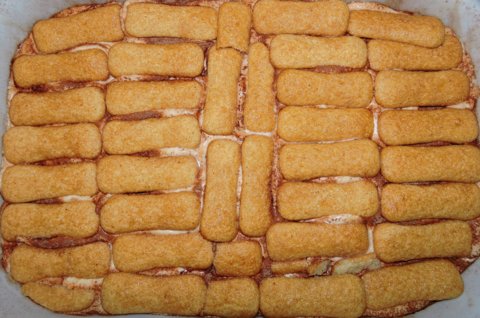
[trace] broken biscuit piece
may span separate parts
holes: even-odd
[[[377,269],[381,267],[381,261],[377,259],[374,253],[364,255],[350,258],[345,258],[338,261],[334,264],[333,271],[333,275],[349,274],[353,274],[355,275],[360,273],[365,270],[369,270],[369,271]]]
[[[216,274],[222,276],[252,276],[258,274],[262,267],[262,252],[260,244],[255,241],[238,241],[240,242],[222,243],[216,244],[216,251],[213,265],[214,265]]]
[[[249,46],[251,23],[252,18],[251,15],[251,10],[248,5],[238,2],[226,2],[221,4],[218,13],[218,33],[216,45],[218,49],[225,48],[233,48],[243,52],[247,52]]]

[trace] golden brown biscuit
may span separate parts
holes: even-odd
[[[312,68],[318,66],[339,66],[355,68],[359,68],[364,67],[367,61],[367,45],[363,40],[357,37],[349,36],[327,38],[308,36],[283,34],[274,37],[270,45],[270,55],[273,65],[277,68]]]
[[[215,140],[209,144],[207,152],[206,182],[203,209],[201,221],[201,232],[206,239],[213,241],[223,242],[233,240],[238,231],[237,226],[237,184],[239,172],[240,160],[240,147],[236,142],[228,140]]]
[[[425,225],[401,225],[390,223],[383,223],[375,226],[373,238],[374,240],[375,252],[378,258],[385,262],[405,261],[415,259],[441,257],[462,257],[469,256],[471,252],[472,238],[472,231],[468,223],[461,221],[446,221],[437,223]]]
[[[196,228],[199,223],[200,215],[200,201],[197,195],[192,192],[180,192],[157,195],[115,195],[108,200],[103,206],[101,210],[100,217],[101,224],[103,229],[110,233],[122,233],[143,230],[192,230]]]
[[[248,58],[247,92],[245,100],[243,115],[244,117],[245,128],[252,131],[259,131],[270,132],[275,128],[275,98],[273,90],[274,74],[274,69],[270,63],[268,48],[262,43],[253,43],[250,47]]]
[[[194,77],[200,75],[203,69],[204,61],[204,56],[202,48],[198,45],[193,43],[159,44],[147,44],[122,42],[114,45],[109,49],[108,67],[113,76],[118,77],[124,75],[154,75],[167,76]]]
[[[97,232],[99,223],[99,218],[95,211],[95,204],[90,201],[75,201],[71,202],[58,204],[12,204],[7,206],[3,212],[1,218],[1,230],[3,238],[10,241],[16,240],[18,238],[45,238],[57,236],[66,236],[76,238],[84,238],[92,236]]]
[[[470,88],[469,80],[466,74],[461,71],[455,70],[449,71],[425,72],[389,71],[380,71],[377,75],[375,82],[375,99],[381,106],[389,108],[417,106],[446,106],[451,105],[465,101],[468,97]]]
[[[300,106],[305,105],[324,104],[348,107],[367,107],[370,103],[373,97],[373,81],[369,73],[364,72],[333,73],[329,74],[298,70],[285,70],[280,73],[277,82],[277,97],[279,101],[286,105],[296,105]]]
[[[443,109],[441,110],[419,111],[396,110],[388,111],[381,113],[378,123],[378,130],[380,137],[385,144],[394,145],[424,143],[438,141],[442,141],[456,143],[465,143],[473,141],[478,137],[478,125],[475,114],[471,110],[449,109]]]
[[[285,179],[292,180],[305,180],[328,176],[358,176],[371,177],[376,175],[380,168],[380,163],[378,147],[373,141],[364,139],[339,143],[325,144],[287,144],[280,149],[279,160],[280,169]]]
[[[16,84],[21,87],[29,87],[37,85],[47,84],[51,82],[73,82],[98,81],[107,79],[109,75],[107,64],[107,56],[102,50],[96,49],[89,49],[80,51],[55,54],[39,55],[23,55],[15,59],[13,63],[12,70],[13,76]]]
[[[193,275],[170,276],[162,277],[155,277],[125,273],[112,273],[104,279],[101,292],[101,296],[102,306],[107,313],[114,314],[145,313],[158,313],[175,315],[190,316],[199,315],[204,305],[207,287],[203,278]]]
[[[110,251],[107,243],[97,242],[81,246],[56,249],[46,249],[33,247],[22,244],[15,248],[11,254],[9,259],[10,267],[10,273],[13,279],[22,283],[33,281],[48,277],[71,276],[79,278],[98,278],[106,275],[110,266]]]
[[[200,142],[200,129],[198,121],[196,117],[188,115],[160,118],[153,118],[136,121],[110,121],[104,126],[103,133],[103,143],[105,151],[110,154],[129,154],[169,147],[196,148]]]
[[[316,141],[332,141],[356,138],[369,138],[372,136],[374,123],[372,113],[366,109],[322,109],[310,107],[290,107],[283,108],[279,113],[278,120],[278,135],[283,139],[287,141],[299,141],[303,142]]]
[[[480,188],[474,184],[450,183],[444,184],[436,184],[427,186],[411,185],[388,184],[382,190],[381,212],[384,217],[391,222],[397,222],[415,220],[427,218],[441,218],[467,220],[480,216]]]
[[[76,288],[74,289],[69,288],[59,285],[54,285],[52,286],[36,282],[31,282],[23,285],[21,290],[24,295],[32,299],[36,303],[52,311],[59,312],[73,312],[85,309],[91,306],[94,300],[95,294],[94,290]]]
[[[225,2],[220,7],[218,13],[218,33],[216,45],[217,49],[226,48],[233,48],[246,53],[248,51],[250,36],[251,20],[252,20],[250,7],[245,4],[238,2]]]
[[[271,213],[271,192],[270,188],[274,146],[273,141],[270,137],[262,136],[247,136],[242,145],[242,188],[240,200],[240,206],[239,225],[243,234],[250,236],[263,236],[272,222]]]
[[[115,156],[107,156],[98,161],[98,171],[97,180],[99,188],[102,192],[108,193],[139,192],[185,188],[193,185],[195,181],[198,168],[196,160],[190,156],[164,157],[139,157],[120,155]]]
[[[207,290],[205,306],[202,312],[206,315],[224,317],[246,317],[255,317],[258,311],[259,305],[259,292],[257,284],[254,280],[247,278],[236,278],[226,280],[210,281]]]
[[[436,17],[385,12],[365,10],[354,10],[350,12],[350,17],[348,27],[348,32],[353,35],[361,37],[388,40],[407,43],[431,48],[440,46],[444,42],[445,34],[445,28],[441,20]]]
[[[376,187],[373,183],[366,181],[360,181],[348,183],[314,183],[292,182],[283,183],[278,190],[277,204],[280,215],[287,220],[297,220],[308,219],[337,214],[351,214],[366,217],[372,216],[377,212],[379,205],[379,201]]]
[[[68,90],[57,92],[33,93],[19,93],[14,96],[10,103],[9,112],[10,119],[14,125],[39,125],[63,123],[95,122],[101,119],[105,113],[105,105],[103,92],[100,88],[92,87],[81,88]]]
[[[361,280],[357,277],[352,275],[335,275],[335,276],[308,278],[288,278],[284,277],[268,278],[264,279],[260,285],[260,308],[263,314],[267,317],[287,317],[310,316],[347,317],[360,317],[365,309],[365,294]]]
[[[114,115],[123,115],[131,113],[171,108],[182,108],[191,109],[198,108],[202,97],[202,87],[197,81],[166,81],[154,82],[156,81],[146,82],[129,81],[127,82],[112,82],[107,86],[106,101],[108,112]]]
[[[372,40],[368,42],[368,58],[371,68],[375,70],[395,69],[414,70],[444,70],[454,68],[462,61],[463,55],[463,50],[462,45],[458,39],[452,35],[445,35],[445,40],[442,45],[436,48],[427,48],[409,44],[383,40]]]
[[[309,263],[306,258],[301,260],[290,261],[282,262],[272,262],[271,265],[271,270],[273,274],[280,274],[280,275],[292,273],[306,273],[309,265]]]
[[[204,131],[210,134],[231,134],[236,124],[237,116],[238,80],[242,61],[242,57],[240,53],[233,49],[222,49],[218,50],[213,47],[209,49],[208,60],[208,73],[207,92],[205,106],[203,114],[203,123],[202,127]]]
[[[42,53],[51,53],[77,46],[82,44],[100,42],[111,42],[121,40],[124,36],[121,25],[120,16],[121,5],[113,4],[93,9],[69,16],[58,18],[52,18],[38,21],[33,27],[32,31],[36,46]]]
[[[25,202],[43,199],[59,197],[70,195],[90,196],[95,194],[98,191],[96,179],[96,167],[94,163],[78,163],[53,166],[41,166],[19,165],[6,168],[2,178],[2,194],[4,199],[11,202]]]
[[[463,282],[460,274],[453,264],[446,260],[435,260],[431,261],[426,261],[408,265],[398,266],[391,266],[366,273],[362,278],[365,288],[366,294],[367,308],[375,310],[383,309],[405,304],[409,302],[421,300],[428,301],[448,299],[455,298],[461,295],[463,291]]]
[[[336,275],[349,274],[358,274],[365,270],[374,270],[380,268],[382,264],[376,257],[374,253],[370,253],[363,255],[359,256],[350,258],[345,258],[340,260],[335,263],[333,269],[332,274]]]
[[[252,276],[259,273],[262,267],[262,252],[260,244],[255,241],[237,241],[239,242],[225,243],[220,243],[216,245],[216,251],[213,265],[214,265],[216,274],[222,276]]]
[[[285,222],[275,224],[270,227],[266,235],[267,247],[270,258],[275,261],[286,261],[315,256],[331,257],[355,255],[366,252],[368,245],[367,227],[363,224],[340,224],[307,223]]]
[[[270,0],[261,0],[255,4],[253,12],[253,24],[256,31],[262,34],[280,34],[284,33],[293,34],[305,34],[335,36],[341,35],[345,33],[348,25],[349,11],[348,7],[343,1],[335,0],[329,0],[317,2],[287,1],[278,2]]]
[[[164,235],[138,234],[126,235],[118,236],[114,241],[112,250],[113,254],[113,260],[116,268],[121,271],[128,272],[137,272],[156,268],[173,267],[184,267],[196,269],[205,269],[211,266],[213,259],[212,243],[202,238],[201,234],[195,233],[190,234]]]
[[[166,5],[158,3],[133,3],[128,5],[125,23],[126,31],[131,35],[137,37],[175,37],[202,40],[212,40],[216,38],[217,30],[217,13],[215,9],[208,7],[194,5],[190,6]]]
[[[393,146],[384,148],[381,153],[381,170],[383,175],[388,181],[397,183],[410,182],[444,181],[463,182],[476,182],[480,181],[480,149],[474,146],[468,145],[457,145],[453,146],[431,147],[421,147]]]
[[[100,154],[102,146],[100,131],[96,125],[87,123],[73,125],[46,127],[39,127],[19,126],[8,129],[3,138],[4,154],[6,159],[13,164],[31,163],[48,159],[65,158],[84,158],[91,159],[96,157]]]

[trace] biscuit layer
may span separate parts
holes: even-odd
[[[213,265],[214,265],[216,274],[220,276],[253,276],[260,272],[262,265],[262,252],[261,247],[257,241],[238,241],[240,242],[224,243],[220,243],[216,245],[215,257]]]

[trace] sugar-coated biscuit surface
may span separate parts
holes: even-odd
[[[12,66],[13,77],[16,84],[21,87],[28,87],[56,82],[74,82],[97,81],[108,79],[109,74],[107,64],[107,56],[102,50],[96,49],[89,49],[80,51],[55,54],[39,55],[23,55],[15,59]]]
[[[272,0],[261,0],[256,3],[253,10],[253,26],[256,31],[261,34],[280,34],[284,33],[291,34],[304,34],[334,36],[342,35],[346,32],[348,24],[349,12],[347,5],[343,1],[335,0],[329,0],[318,2],[286,1],[277,2]]]
[[[120,14],[121,6],[117,4],[111,4],[66,17],[43,20],[38,21],[33,27],[33,34],[36,46],[42,53],[51,53],[83,44],[98,42],[109,42],[121,40],[124,35],[122,29],[120,18]]]
[[[111,273],[104,279],[101,294],[101,302],[103,307],[107,313],[114,314],[145,313],[156,313],[187,316],[192,316],[199,315],[204,305],[207,287],[203,278],[193,275],[170,276],[164,277],[156,277],[124,273]]]
[[[220,7],[218,13],[218,33],[216,45],[218,49],[225,48],[233,48],[246,53],[248,50],[250,37],[251,21],[252,20],[250,7],[245,4],[238,2],[225,2]]]
[[[11,122],[15,125],[37,125],[67,123],[94,122],[99,120],[105,115],[105,105],[103,92],[100,88],[92,87],[85,87],[83,88],[73,89],[57,92],[33,93],[17,93],[10,102],[9,113]]]
[[[366,295],[367,308],[375,310],[384,309],[414,301],[421,300],[439,300],[455,298],[461,295],[463,291],[463,283],[461,275],[453,264],[446,260],[431,260],[408,265],[392,266],[373,271],[365,274],[362,278],[365,287]]]
[[[368,240],[367,229],[364,224],[332,224],[310,223],[283,222],[274,224],[270,227],[266,235],[267,247],[270,258],[275,261],[283,261],[315,256],[331,257],[340,256],[346,256],[364,253],[368,247]]]
[[[47,238],[59,235],[76,238],[85,238],[93,235],[97,232],[99,224],[99,218],[95,211],[95,203],[88,201],[76,201],[60,204],[12,204],[7,206],[4,210],[1,217],[1,231],[4,239],[11,241],[21,238]]]
[[[49,285],[36,282],[30,282],[23,285],[21,290],[24,295],[30,298],[35,302],[48,309],[57,312],[70,312],[79,311],[88,308],[94,301],[95,294],[94,290],[75,288],[69,288],[59,285]]]
[[[87,163],[70,164],[50,166],[17,165],[6,168],[2,178],[2,194],[5,200],[12,202],[25,202],[71,195],[92,196],[98,191],[96,179],[96,168],[95,163]]]
[[[394,222],[416,220],[426,218],[439,218],[468,220],[480,216],[480,188],[475,184],[453,183],[447,183],[445,184],[436,184],[424,186],[412,185],[388,184],[382,190],[382,215],[388,220]]]
[[[106,275],[110,266],[110,251],[107,243],[100,242],[74,247],[55,249],[46,249],[34,247],[22,244],[17,246],[9,257],[10,267],[10,274],[13,279],[22,283],[33,281],[48,277],[72,276],[79,278],[99,278]]]
[[[212,40],[216,38],[217,30],[217,14],[216,10],[210,7],[200,6],[188,6],[168,5],[157,3],[133,3],[128,5],[125,23],[125,28],[128,34],[138,37],[174,37],[198,40]]]
[[[290,220],[297,220],[308,219],[336,214],[351,214],[366,217],[372,216],[377,212],[379,205],[379,200],[376,187],[373,183],[366,181],[353,182],[341,184],[333,183],[324,183],[288,182],[281,185],[278,191],[277,199],[278,211],[283,218]]]
[[[287,317],[310,316],[347,317],[360,317],[365,309],[365,294],[361,280],[357,277],[352,275],[335,275],[335,276],[308,278],[293,278],[281,277],[267,278],[262,281],[260,285],[260,308],[263,314],[267,317]]]
[[[278,262],[272,262],[271,267],[272,273],[275,274],[279,274],[300,273],[306,273],[309,265],[307,259],[303,259],[299,260],[290,261]]]
[[[102,207],[100,215],[101,224],[103,229],[110,233],[120,233],[131,232],[141,230],[193,230],[199,224],[200,214],[200,200],[197,194],[190,192],[179,192],[177,193],[169,193],[158,195],[116,195],[110,198]]]
[[[106,92],[106,105],[109,112],[114,115],[123,115],[137,112],[148,111],[172,108],[178,108],[193,109],[198,107],[202,96],[202,85],[195,81],[153,81],[149,82],[127,81],[125,82],[113,82],[108,85]]]
[[[257,241],[239,241],[241,242],[223,243],[216,244],[215,256],[213,265],[214,265],[216,273],[221,276],[253,276],[260,272],[262,265],[262,252],[261,247]]]
[[[374,240],[375,252],[378,258],[385,262],[405,261],[415,259],[441,257],[465,257],[470,255],[472,242],[472,231],[468,223],[461,221],[446,221],[437,223],[425,225],[400,225],[392,223],[387,223],[379,224],[375,227],[373,236]]]
[[[333,73],[329,74],[300,70],[292,70],[288,69],[281,72],[277,80],[277,97],[280,102],[286,105],[306,105],[325,104],[346,107],[367,107],[371,102],[373,95],[373,81],[371,75],[366,72]]]
[[[114,241],[112,250],[114,264],[118,270],[126,272],[137,272],[157,268],[180,267],[184,267],[196,269],[205,269],[211,266],[213,259],[212,243],[206,240],[196,232],[191,234],[165,235],[136,234],[119,236]]]

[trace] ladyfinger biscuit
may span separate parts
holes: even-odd
[[[102,307],[111,314],[150,313],[156,313],[187,316],[194,316],[199,315],[204,305],[207,288],[204,279],[198,276],[189,275],[158,277],[131,274],[127,273],[112,273],[105,278],[103,282],[101,294]]]
[[[369,138],[372,136],[374,123],[372,113],[366,109],[321,109],[309,107],[295,107],[291,106],[285,108],[280,111],[278,119],[278,133],[281,138],[287,141],[298,141],[302,142],[319,141],[330,141],[357,138]]]
[[[286,222],[284,223],[277,223],[271,226],[266,235],[267,247],[270,258],[275,261],[286,261],[315,256],[333,257],[353,255],[363,253],[368,249],[368,238],[366,225],[360,224],[334,224],[306,223]]]
[[[200,215],[200,201],[197,195],[192,192],[180,192],[157,195],[115,195],[106,202],[101,209],[100,218],[102,228],[110,233],[122,233],[143,230],[192,230],[196,228],[199,223]]]
[[[24,202],[72,195],[89,196],[93,195],[98,191],[96,179],[96,167],[94,163],[78,163],[53,166],[41,166],[19,165],[6,168],[2,178],[2,194],[4,199],[11,202]]]
[[[198,108],[202,97],[202,87],[197,81],[178,81],[142,82],[132,81],[130,82],[112,82],[107,86],[106,101],[108,112],[114,115],[123,115],[131,113],[171,108],[180,108],[191,109]]]
[[[474,184],[448,183],[446,184],[437,184],[426,186],[410,185],[388,184],[382,190],[381,210],[384,217],[391,222],[398,222],[415,220],[429,218],[439,218],[469,220],[480,216],[480,188]]]
[[[420,46],[432,48],[440,46],[444,42],[445,34],[445,28],[442,22],[437,17],[428,16],[401,14],[377,11],[363,10],[355,10],[350,12],[350,17],[348,25],[348,32],[353,35],[365,38],[370,38],[388,40],[412,44]]]
[[[221,280],[209,282],[206,297],[205,306],[203,310],[204,314],[209,316],[230,317],[255,317],[258,311],[259,305],[259,300],[260,296],[257,284],[254,280],[247,278],[237,278],[235,279]]]
[[[255,241],[238,241],[240,242],[224,243],[220,243],[216,245],[216,250],[213,264],[217,275],[224,276],[253,276],[260,272],[262,265],[262,252],[260,244]]]
[[[343,274],[358,274],[366,270],[374,270],[380,268],[383,264],[376,257],[374,253],[370,253],[363,255],[359,256],[350,258],[345,258],[338,261],[334,264],[333,270],[332,274],[336,275]]]
[[[280,73],[277,82],[277,97],[282,104],[303,106],[304,105],[325,104],[348,107],[367,107],[370,103],[373,97],[373,82],[369,73],[365,72],[334,73],[328,74],[297,70],[285,70]]]
[[[102,42],[111,42],[121,40],[124,36],[121,25],[120,16],[121,5],[116,4],[112,4],[65,17],[47,19],[38,21],[33,27],[33,35],[36,46],[42,53],[51,53],[87,43]]]
[[[425,72],[389,71],[380,71],[377,75],[375,83],[375,100],[382,106],[389,108],[417,106],[446,106],[459,103],[464,101],[468,98],[469,92],[469,80],[466,74],[461,71],[455,70],[449,71]]]
[[[472,231],[468,223],[461,221],[447,221],[425,225],[401,225],[390,223],[378,224],[374,230],[374,240],[375,252],[378,258],[385,262],[405,261],[414,259],[440,257],[460,257],[469,256],[471,252],[472,238]]]
[[[366,217],[372,216],[377,212],[379,205],[379,201],[376,187],[373,183],[366,181],[360,181],[348,183],[314,183],[288,182],[281,185],[278,191],[278,210],[282,217],[289,220],[297,220],[308,219],[337,214],[351,214]]]
[[[335,0],[330,0],[315,2],[289,1],[284,1],[278,2],[270,0],[262,0],[256,3],[253,12],[253,24],[256,31],[261,34],[280,34],[284,33],[291,34],[304,34],[319,35],[336,36],[344,34],[347,30],[349,15],[349,10],[347,6],[343,1]]]
[[[238,81],[242,61],[242,57],[240,53],[233,49],[222,49],[218,50],[213,47],[209,50],[208,59],[208,71],[207,92],[205,106],[203,116],[203,130],[210,134],[231,134],[236,124],[238,88]]]
[[[41,125],[61,123],[95,122],[99,120],[104,116],[105,110],[104,94],[100,88],[92,87],[86,87],[58,92],[32,93],[19,93],[14,96],[10,103],[9,114],[11,122],[15,125]]]
[[[378,128],[380,137],[385,144],[394,145],[424,143],[438,141],[442,141],[456,143],[465,143],[473,141],[478,137],[478,125],[475,114],[471,110],[449,109],[441,109],[443,110],[419,111],[395,110],[383,112],[379,117]]]
[[[109,75],[107,64],[107,56],[102,50],[96,49],[89,49],[80,51],[55,54],[39,55],[23,55],[17,58],[13,63],[12,70],[14,79],[16,84],[21,87],[29,87],[37,85],[47,84],[51,82],[73,82],[98,81],[107,79]]]
[[[36,303],[52,311],[59,312],[73,312],[85,309],[91,306],[94,300],[95,294],[94,290],[75,288],[76,289],[69,288],[59,285],[49,285],[36,282],[30,282],[23,285],[21,289],[23,294],[31,299]]]
[[[248,57],[247,92],[244,107],[244,122],[246,129],[259,132],[261,131],[268,132],[273,130],[275,126],[275,116],[274,112],[275,104],[275,98],[273,90],[274,74],[274,69],[270,63],[269,52],[267,47],[262,43],[255,43],[250,46]]]
[[[272,262],[271,266],[271,270],[273,274],[279,274],[284,275],[282,274],[297,273],[306,273],[309,265],[309,263],[306,258],[301,260],[290,261],[282,262]]]
[[[100,131],[96,125],[89,123],[78,124],[62,126],[42,127],[19,126],[10,128],[4,135],[3,142],[5,158],[10,162],[14,164],[29,163],[50,159],[63,158],[84,158],[91,159],[97,157],[100,153],[102,146]]]
[[[66,236],[76,238],[85,238],[93,235],[98,231],[99,219],[95,211],[95,203],[88,201],[75,201],[71,202],[58,204],[14,204],[8,205],[2,213],[1,222],[1,230],[3,238],[10,241],[14,241],[18,238],[47,238],[57,236]]]
[[[110,266],[110,251],[107,243],[97,242],[81,246],[56,249],[46,249],[33,247],[22,244],[15,248],[9,258],[10,266],[10,273],[13,279],[22,283],[33,281],[48,277],[71,276],[79,278],[97,278],[102,277],[107,274]]]
[[[357,277],[353,275],[337,275],[333,276],[310,278],[289,278],[285,277],[267,278],[262,281],[260,285],[260,311],[267,317],[292,317],[319,316],[326,317],[360,317],[365,309],[365,294],[361,280]]]
[[[198,45],[193,43],[159,44],[147,44],[122,42],[114,45],[109,52],[108,66],[111,73],[116,77],[124,75],[152,75],[169,76],[192,77],[200,75],[203,69],[204,61],[204,56],[202,48]]]
[[[356,176],[371,177],[376,175],[380,168],[380,161],[378,147],[372,140],[356,140],[339,143],[325,144],[289,144],[284,146],[280,149],[279,162],[281,171],[285,179],[292,180],[305,180],[327,176]]]
[[[367,307],[369,309],[376,310],[383,309],[405,304],[409,302],[418,300],[429,301],[448,299],[455,298],[461,295],[463,291],[463,282],[460,274],[454,265],[446,260],[431,260],[407,265],[386,267],[378,270],[367,272],[362,278],[365,287]]]
[[[469,145],[456,145],[454,146],[430,147],[419,147],[397,146],[387,147],[382,150],[381,155],[381,170],[383,175],[388,181],[397,183],[410,182],[444,181],[463,182],[476,182],[480,181],[480,150],[476,147]]]
[[[207,171],[203,210],[200,229],[203,236],[209,240],[223,242],[233,240],[238,231],[237,226],[237,184],[239,172],[240,160],[240,146],[233,141],[227,140],[215,140],[209,144],[207,152]]]
[[[216,38],[217,34],[217,13],[215,9],[209,7],[199,6],[183,6],[148,3],[133,3],[128,5],[125,23],[126,31],[131,35],[137,37],[172,37],[185,38],[197,40],[212,40]]]
[[[395,69],[414,70],[421,70],[425,71],[432,70],[445,70],[454,68],[462,61],[463,55],[463,49],[459,40],[454,35],[445,35],[445,40],[443,44],[436,48],[427,48],[409,44],[383,40],[372,40],[368,42],[368,58],[371,68],[375,70]]]
[[[101,159],[98,163],[98,172],[97,179],[98,185],[101,191],[107,193],[138,192],[175,189],[188,187],[194,184],[198,168],[196,160],[190,156],[167,157],[163,158],[153,157],[138,157],[117,155],[119,156],[107,156]]]
[[[242,145],[242,190],[240,200],[240,210],[239,223],[242,233],[249,236],[263,236],[272,222],[272,218],[270,213],[271,207],[271,192],[269,187],[271,180],[271,172],[273,160],[273,140],[265,136],[247,136]]]
[[[151,235],[147,234],[118,236],[113,243],[113,260],[115,265],[118,270],[128,272],[136,272],[155,268],[174,267],[184,267],[198,269],[205,269],[211,266],[213,259],[212,243],[202,238],[201,234],[195,233],[190,234],[166,235]]]
[[[200,142],[200,129],[198,121],[194,116],[185,116],[181,116],[162,118],[153,118],[136,121],[111,121],[106,124],[103,131],[103,142],[105,151],[110,154],[129,154],[169,147],[196,148]]]
[[[238,2],[225,2],[220,7],[218,13],[218,33],[216,45],[217,49],[226,48],[233,48],[243,52],[248,51],[250,37],[251,21],[252,20],[250,7],[245,4]]]
[[[270,55],[273,65],[277,68],[312,68],[318,66],[338,66],[356,68],[364,67],[367,61],[367,44],[360,38],[351,36],[335,37],[328,38],[285,34],[274,37],[270,45]]]

